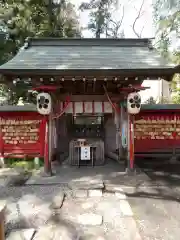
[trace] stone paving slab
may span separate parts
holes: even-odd
[[[77,181],[71,182],[68,184],[71,189],[77,189],[88,190],[103,189],[104,187],[103,181],[101,180],[90,180],[88,181]]]
[[[102,225],[103,221],[103,219],[102,215],[100,215],[89,213],[85,213],[78,216],[78,223],[82,225],[88,225],[95,226]]]
[[[106,238],[100,235],[98,236],[99,235],[90,234],[86,235],[80,236],[79,240],[106,240]]]
[[[52,214],[51,204],[49,202],[45,202],[36,196],[34,196],[29,194],[22,197],[16,202],[12,202],[8,204],[7,203],[6,218],[6,231],[8,231],[13,228],[15,229],[20,228],[35,228],[38,226],[42,226],[46,224],[51,218]]]
[[[13,176],[19,174],[19,173],[16,169],[10,168],[0,168],[0,176],[6,177],[9,176]]]
[[[115,184],[108,183],[110,184],[106,183],[108,184],[105,184],[105,190],[111,192],[123,192],[122,186],[121,188],[119,185]]]
[[[23,169],[19,168],[0,168],[0,187],[3,187],[16,185],[20,184],[25,181],[30,177],[30,175],[26,173],[25,172]]]
[[[61,192],[55,196],[52,201],[52,208],[57,209],[61,208],[63,204],[65,197],[65,196],[64,192]]]
[[[13,169],[9,168],[0,168],[0,187],[4,187],[9,185],[11,183],[12,179],[13,179],[20,175],[20,173]]]
[[[95,180],[91,179],[86,180],[82,181],[81,178],[79,181],[79,177],[78,177],[74,179],[70,179],[66,177],[63,177],[58,175],[49,177],[45,177],[34,175],[30,177],[25,184],[28,185],[56,185],[60,184],[69,185],[67,186],[71,189],[81,189],[85,190],[94,189],[103,189],[104,187],[103,181],[100,179]]]
[[[90,189],[88,192],[88,196],[91,197],[99,197],[103,196],[103,192],[102,189]]]
[[[73,196],[76,198],[87,198],[88,196],[88,191],[87,190],[79,189],[75,189],[77,190],[73,190]]]
[[[11,231],[9,235],[6,239],[7,240],[32,240],[36,231],[35,229],[22,229],[20,230],[15,230]]]
[[[134,219],[130,217],[130,218],[115,217],[113,223],[113,225],[108,225],[108,230],[106,234],[107,238],[107,240],[113,240],[111,239],[120,240],[142,240],[142,239],[139,233],[136,223]]]
[[[61,235],[63,240],[79,240],[79,237],[87,239],[99,240],[100,236],[104,240],[120,239],[123,240],[140,240],[132,237],[132,236],[136,234],[135,227],[131,229],[130,224],[136,225],[132,215],[129,210],[126,201],[116,196],[114,192],[103,192],[102,196],[74,198],[73,196],[63,198],[66,189],[56,186],[46,186],[41,187],[37,186],[27,186],[25,187],[21,187],[11,188],[12,192],[9,192],[8,188],[4,188],[3,192],[0,191],[0,195],[4,197],[17,196],[14,200],[12,199],[7,205],[8,210],[7,219],[10,224],[9,229],[20,227],[23,228],[38,228],[33,240],[59,240]],[[59,205],[55,208],[52,208],[53,202]],[[99,219],[96,223],[91,216]],[[87,217],[82,219],[82,215]],[[20,221],[23,225],[18,225]],[[73,238],[74,236],[78,236],[78,238]],[[128,214],[124,214],[125,210]],[[80,218],[82,222],[78,222]],[[87,222],[91,220],[91,224]],[[129,233],[133,231],[133,235]],[[55,236],[54,239],[51,237]]]
[[[128,201],[124,200],[120,200],[120,208],[122,212],[124,218],[125,217],[132,217],[133,215],[133,213]]]
[[[31,176],[25,184],[28,185],[47,185],[65,183],[64,181],[59,181],[59,179],[55,176],[47,177],[43,177],[38,175],[34,175],[32,176]]]
[[[75,228],[74,228],[70,225],[65,225],[61,224],[63,225],[51,225],[39,228],[33,239],[34,240],[61,240],[59,239],[66,240],[78,240],[78,234]]]
[[[56,166],[52,169],[55,174],[54,176],[50,177],[42,177],[41,174],[35,174],[25,183],[28,185],[35,184],[39,185],[62,184],[66,184],[68,183],[73,185],[72,187],[76,187],[74,185],[79,184],[84,182],[89,183],[89,185],[87,183],[86,185],[86,189],[88,189],[90,185],[92,186],[90,189],[96,184],[100,183],[101,185],[102,186],[97,186],[97,188],[103,188],[102,183],[106,180],[113,180],[123,176],[125,174],[124,169],[120,165],[113,162],[112,164],[108,162],[107,164],[103,166],[87,167],[80,167],[80,168],[68,166],[65,167],[61,165],[62,166]],[[83,183],[83,187],[84,189],[84,185]],[[90,183],[93,182],[92,184]]]

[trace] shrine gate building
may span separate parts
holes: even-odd
[[[16,56],[6,63],[0,66],[0,72],[4,77],[4,83],[11,87],[18,82],[23,81],[27,83],[30,89],[33,89],[39,92],[48,92],[52,95],[53,103],[53,112],[47,117],[47,137],[46,141],[48,149],[45,163],[47,172],[50,168],[52,158],[55,154],[60,162],[66,154],[69,164],[79,166],[82,164],[101,165],[106,162],[106,156],[111,156],[115,153],[119,162],[122,159],[127,159],[127,166],[129,170],[134,170],[134,152],[133,117],[128,114],[126,106],[126,101],[128,93],[145,89],[141,85],[144,79],[163,79],[167,81],[171,81],[173,76],[177,71],[176,66],[167,63],[167,61],[160,56],[153,47],[150,39],[73,39],[43,38],[29,38],[25,43]],[[80,151],[82,146],[85,152]]]

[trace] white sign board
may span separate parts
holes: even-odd
[[[108,102],[98,102],[94,101],[96,102],[70,102],[68,106],[65,110],[66,113],[78,114],[79,113],[113,113],[113,109],[110,103]],[[63,110],[64,108],[65,103],[61,102],[60,102],[57,107],[57,109],[59,112]]]
[[[87,146],[88,147],[85,146],[81,147],[81,160],[90,160],[91,159],[90,152],[90,148],[91,147]]]
[[[122,123],[121,137],[123,149],[124,148],[128,147],[127,146],[127,136],[128,138],[127,134],[128,136],[127,132],[128,130],[127,127],[128,129],[127,123],[128,122],[124,120],[123,125]]]

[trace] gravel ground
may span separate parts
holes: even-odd
[[[0,187],[0,198],[8,201],[8,202],[13,204],[21,199],[25,199],[26,195],[35,197],[41,200],[41,206],[43,204],[42,210],[47,213],[42,218],[43,222],[49,215],[46,209],[56,195],[61,192],[66,192],[68,197],[63,204],[62,208],[56,212],[55,218],[54,219],[58,227],[57,232],[57,237],[52,240],[59,239],[59,231],[64,232],[68,229],[68,231],[73,232],[68,240],[71,239],[78,239],[71,236],[82,235],[81,240],[88,239],[95,239],[89,237],[93,235],[100,237],[98,240],[108,240],[112,239],[131,240],[140,240],[139,236],[135,236],[136,232],[136,226],[138,227],[142,240],[179,240],[180,218],[180,165],[164,165],[162,166],[157,163],[151,166],[147,164],[140,164],[141,169],[147,174],[145,178],[142,173],[142,179],[134,177],[124,177],[125,182],[130,180],[130,182],[127,186],[123,183],[123,188],[128,197],[128,200],[134,213],[134,219],[131,217],[123,217],[120,208],[120,200],[111,194],[98,198],[75,199],[71,197],[73,191],[69,189],[66,184],[60,186],[58,185],[41,186],[35,185],[30,185],[18,187]],[[77,222],[77,215],[84,213],[91,213],[101,215],[103,216],[103,224],[99,226],[86,226]],[[43,225],[38,233],[42,236],[47,231],[51,232],[53,230],[43,229]],[[41,239],[37,234],[35,240]],[[64,236],[63,234],[63,240],[66,240]],[[26,208],[26,203],[23,207]]]
[[[179,240],[180,218],[180,188],[176,190],[168,187],[164,187],[152,188],[150,187],[145,189],[139,188],[137,192],[129,196],[128,200],[132,208],[136,222],[143,240]]]
[[[178,163],[177,165],[163,164],[159,161],[149,162],[139,163],[139,165],[143,171],[144,170],[150,179],[154,184],[154,186],[142,187],[141,186],[136,189],[124,189],[128,195],[128,200],[131,206],[134,213],[135,218],[143,240],[179,240],[180,218],[180,166]]]

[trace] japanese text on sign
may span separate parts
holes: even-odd
[[[160,117],[156,119],[153,119],[149,117],[148,119],[144,119],[136,120],[135,123],[135,138],[138,139],[180,139],[180,120],[175,118],[171,118],[167,116],[165,117]]]
[[[5,144],[32,144],[36,143],[39,139],[39,126],[41,121],[39,120],[10,120],[0,119],[0,125],[3,139]]]

